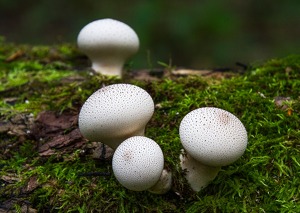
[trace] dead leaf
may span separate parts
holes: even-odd
[[[25,54],[24,51],[20,50],[18,50],[12,54],[7,58],[5,60],[6,62],[10,62],[15,60],[21,57]]]
[[[9,184],[14,183],[20,181],[20,178],[17,177],[16,174],[12,174],[8,173],[6,175],[2,175],[0,179],[7,183],[11,183]]]
[[[283,110],[286,110],[288,107],[288,103],[292,101],[290,97],[285,97],[277,96],[279,97],[275,97],[275,105],[279,108]]]
[[[177,70],[173,70],[172,73],[174,75],[191,75],[202,76],[207,75],[212,73],[212,70],[199,70],[183,69],[179,69]]]
[[[36,140],[47,140],[52,137],[62,134],[64,132],[69,129],[76,128],[77,124],[78,116],[77,114],[68,113],[58,114],[54,112],[50,111],[45,111],[40,113],[35,121],[35,124],[32,129],[32,134]]]
[[[25,193],[29,193],[33,191],[41,185],[38,182],[37,176],[31,176],[28,181],[27,184],[27,186],[22,190],[24,194]]]

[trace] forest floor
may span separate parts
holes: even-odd
[[[300,180],[300,55],[295,55],[263,62],[237,66],[229,69],[201,70],[180,69],[161,63],[159,69],[132,70],[125,73],[124,78],[108,77],[94,73],[89,67],[88,59],[77,51],[74,45],[66,44],[51,46],[34,46],[9,44],[1,41],[0,48],[0,212],[300,212],[300,193],[298,188]],[[155,112],[147,126],[145,135],[156,141],[163,149],[165,160],[165,167],[173,172],[173,185],[171,191],[163,195],[156,195],[146,191],[134,192],[126,189],[119,184],[113,175],[111,165],[112,150],[100,143],[88,141],[81,136],[77,122],[80,108],[86,99],[95,91],[104,86],[123,82],[143,87],[152,97],[155,104]],[[181,120],[191,110],[205,106],[212,106],[224,109],[236,115],[244,124],[248,132],[248,147],[243,156],[233,164],[222,168],[216,179],[208,187],[197,193],[193,192],[187,183],[179,166],[179,157],[182,147],[177,130]]]

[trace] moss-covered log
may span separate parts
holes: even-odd
[[[300,55],[295,55],[280,59],[273,59],[263,63],[253,63],[242,75],[235,72],[217,73],[211,72],[207,75],[175,75],[171,67],[166,67],[160,72],[154,70],[147,72],[127,72],[125,78],[121,79],[97,75],[90,70],[88,60],[76,50],[75,46],[68,44],[52,46],[32,46],[8,44],[1,40],[0,48],[0,209],[21,212],[26,209],[30,212],[81,212],[300,212],[299,188],[300,176],[300,124],[299,120],[300,106]],[[147,126],[146,135],[156,141],[162,148],[165,158],[165,166],[174,173],[173,189],[165,195],[155,195],[148,192],[135,192],[127,190],[118,183],[112,173],[110,157],[105,153],[108,149],[83,139],[78,131],[77,116],[80,108],[89,95],[102,86],[120,82],[124,82],[138,85],[150,93],[156,105],[154,115]],[[179,155],[182,148],[179,138],[178,129],[181,119],[191,110],[206,106],[212,106],[222,108],[236,115],[243,123],[248,131],[249,141],[248,147],[244,155],[232,165],[224,167],[213,182],[206,188],[198,193],[192,192],[185,180],[179,165]],[[100,149],[100,154],[94,152]]]

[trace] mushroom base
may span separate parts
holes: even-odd
[[[114,150],[118,149],[117,148],[122,142],[131,137],[138,136],[144,136],[145,131],[145,127],[144,126],[141,128],[135,128],[134,130],[130,131],[127,132],[122,135],[113,135],[114,137],[103,138],[101,141],[101,143],[103,143],[107,145]]]
[[[171,188],[172,182],[172,174],[171,172],[164,169],[161,174],[160,178],[156,184],[149,189],[147,190],[150,192],[156,194],[164,194],[168,192]]]
[[[92,64],[92,68],[95,72],[100,73],[104,75],[115,76],[119,76],[121,79],[123,75],[123,67],[124,61],[122,60],[111,60],[100,58],[93,58],[92,60],[91,58]]]
[[[207,186],[212,180],[214,180],[220,170],[221,167],[213,167],[205,165],[197,161],[188,154],[183,151],[181,155],[180,156],[180,163],[182,170],[186,172],[185,176],[192,189],[197,192],[201,190]]]

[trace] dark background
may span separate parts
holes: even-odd
[[[0,35],[5,37],[7,41],[24,44],[33,44],[50,45],[65,42],[76,43],[77,35],[83,26],[94,20],[109,17],[125,22],[137,32],[141,42],[139,53],[133,59],[134,67],[145,68],[158,67],[157,60],[167,63],[171,60],[174,65],[197,69],[215,67],[233,66],[235,62],[245,63],[265,60],[276,57],[281,57],[291,54],[300,54],[300,0],[294,0],[197,0],[175,0],[171,1],[161,0],[126,0],[120,1],[104,0],[0,0]]]

